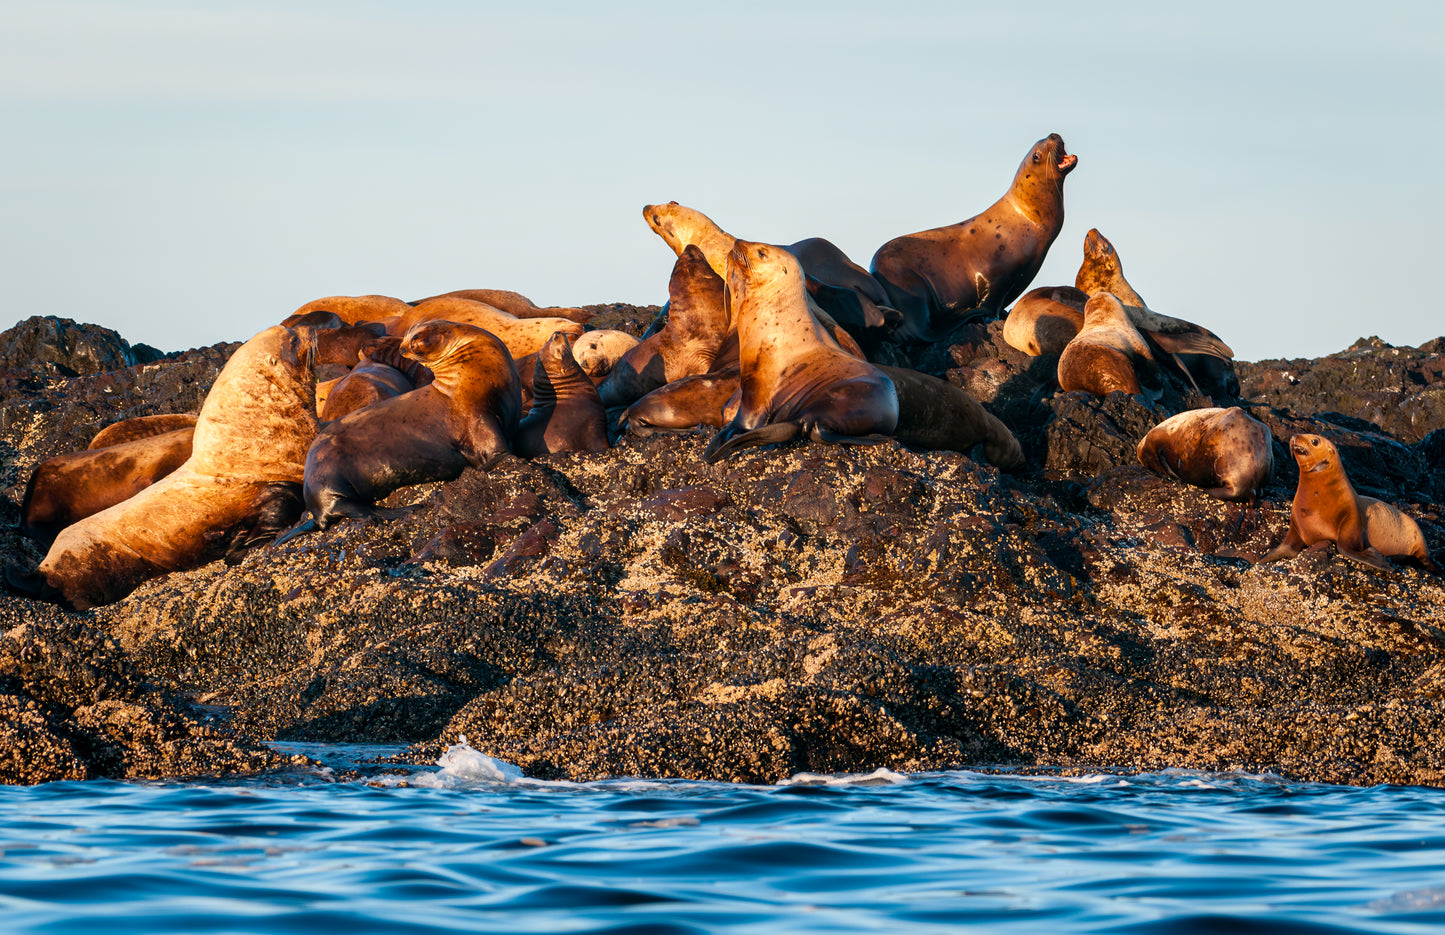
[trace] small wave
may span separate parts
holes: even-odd
[[[875,786],[903,784],[910,781],[910,776],[881,767],[869,773],[822,774],[806,772],[801,772],[778,782],[778,786]]]
[[[438,771],[385,776],[376,781],[383,785],[402,785],[429,788],[454,788],[482,784],[516,784],[526,779],[521,769],[515,765],[482,753],[471,747],[464,735],[459,737],[459,742],[448,747],[437,761]]]

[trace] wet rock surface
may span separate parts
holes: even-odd
[[[1445,387],[1443,341],[1417,349],[1361,345],[1328,359],[1239,365],[1245,407],[1276,434],[1276,473],[1260,504],[1225,503],[1139,467],[1132,449],[1147,428],[1200,399],[1174,386],[1161,401],[1056,393],[1049,360],[1027,358],[1003,344],[996,325],[971,325],[926,353],[925,367],[969,390],[1019,434],[1029,464],[1013,476],[957,453],[807,443],[751,450],[712,466],[699,458],[712,430],[623,440],[611,452],[505,460],[488,472],[397,492],[385,505],[422,505],[390,523],[345,523],[244,558],[150,581],[122,602],[79,615],[0,593],[1,779],[12,782],[90,775],[181,775],[270,768],[263,741],[410,742],[409,760],[428,763],[459,737],[540,777],[581,779],[633,775],[772,782],[795,773],[997,766],[1248,769],[1332,782],[1445,784],[1445,580],[1403,563],[1391,574],[1347,562],[1324,545],[1278,565],[1251,564],[1285,534],[1297,473],[1282,444],[1295,431],[1332,439],[1358,491],[1391,501],[1419,522],[1438,560],[1445,551],[1445,417],[1429,407]],[[95,430],[128,415],[197,409],[230,344],[105,373],[7,386],[0,456],[7,484],[19,485],[40,458],[84,447]],[[18,512],[13,498],[0,503],[2,558],[32,566],[40,557],[10,529]],[[598,305],[593,327],[646,328],[656,310]],[[1352,396],[1345,373],[1365,374]]]

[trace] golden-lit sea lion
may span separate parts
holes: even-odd
[[[1089,299],[1087,294],[1073,287],[1061,286],[1034,289],[1022,296],[1015,304],[1005,320],[1003,335],[1005,342],[1016,349],[1033,356],[1060,354],[1085,323],[1083,309]]]
[[[391,517],[396,512],[376,508],[373,504],[401,487],[456,478],[468,466],[484,469],[508,453],[519,422],[521,387],[513,357],[499,338],[476,326],[434,319],[416,324],[402,340],[402,353],[426,366],[434,374],[431,384],[351,413],[321,429],[304,457],[304,498],[308,515],[277,542],[317,529],[325,529],[339,518]]]
[[[809,311],[801,266],[786,249],[738,240],[730,256],[728,283],[739,340],[741,375],[736,411],[705,449],[703,458],[710,463],[743,448],[788,440],[802,433],[827,442],[875,442],[891,436],[906,444],[963,451],[983,441],[990,460],[1003,468],[1022,464],[1021,448],[1005,426],[959,389],[917,372],[877,367],[845,352]]]
[[[62,529],[127,499],[174,471],[191,456],[193,424],[157,434],[146,435],[44,460],[35,467],[27,484],[21,509],[20,532],[48,548]]]
[[[317,299],[300,306],[282,324],[288,327],[314,323],[302,320],[309,314],[315,312],[330,312],[336,314],[346,323],[371,322],[385,323],[404,315],[412,309],[409,304],[397,298],[379,295],[343,296],[339,295]]]
[[[870,271],[904,319],[894,336],[906,341],[929,341],[976,317],[997,317],[1028,288],[1064,222],[1063,184],[1066,176],[1077,166],[1077,156],[1066,153],[1062,137],[1053,134],[1035,144],[1021,163],[1007,192],[994,204],[977,215],[959,223],[897,237],[881,246],[871,260]]]
[[[463,298],[481,302],[499,309],[519,318],[540,318],[561,317],[580,324],[586,324],[593,316],[593,312],[583,309],[571,307],[540,307],[527,297],[513,291],[488,289],[462,289],[410,302],[413,306],[438,298]]]
[[[1411,557],[1431,571],[1440,572],[1430,556],[1422,533],[1415,521],[1391,505],[1356,493],[1345,472],[1334,444],[1318,435],[1299,434],[1291,437],[1289,445],[1300,472],[1287,532],[1281,543],[1259,560],[1263,563],[1294,557],[1303,549],[1320,542],[1334,542],[1340,554],[1355,561],[1385,570],[1393,569],[1387,557]]]
[[[575,361],[566,335],[557,332],[537,354],[532,376],[533,396],[530,411],[520,422],[512,447],[513,452],[523,458],[573,451],[602,451],[609,447],[606,426],[606,410],[599,397],[597,388]]]
[[[669,282],[669,315],[664,327],[641,342],[621,357],[598,387],[602,403],[609,408],[629,405],[655,389],[686,376],[703,374],[709,371],[729,330],[729,316],[724,297],[724,282],[713,270],[699,247],[689,243],[677,257]]]
[[[623,331],[605,329],[586,332],[572,344],[572,353],[579,367],[597,383],[605,378],[625,354],[640,343],[638,338]]]
[[[1143,393],[1146,385],[1154,398],[1158,399],[1160,386],[1156,367],[1146,343],[1133,325],[1119,300],[1110,293],[1101,292],[1091,296],[1085,306],[1083,327],[1061,353],[1058,365],[1058,383],[1064,391],[1085,391],[1102,397],[1116,390],[1133,395]]]
[[[1204,490],[1208,495],[1222,500],[1254,502],[1261,497],[1273,471],[1273,444],[1269,427],[1237,407],[1189,410],[1165,420],[1149,431],[1136,446],[1136,455],[1141,464],[1156,474],[1171,476]]]
[[[623,415],[622,423],[630,434],[644,437],[659,431],[683,431],[702,425],[721,427],[726,423],[725,406],[738,392],[740,385],[740,370],[735,364],[719,371],[684,377],[653,390],[631,405]]]
[[[88,449],[93,450],[192,427],[196,424],[197,416],[193,414],[158,414],[127,419],[108,426],[95,435],[88,445]]]
[[[323,421],[333,421],[347,414],[386,399],[393,398],[416,388],[414,383],[403,373],[390,365],[377,361],[368,359],[360,362],[345,376],[328,389],[323,403],[318,403],[318,412]]]
[[[194,428],[191,456],[176,470],[127,499],[61,530],[35,573],[6,572],[7,584],[17,590],[82,609],[119,600],[148,578],[201,565],[218,558],[236,561],[245,550],[268,541],[292,523],[301,510],[300,490],[306,451],[316,431],[312,361],[326,359],[319,337],[325,332],[274,326],[251,338],[232,355],[208,393]]]
[[[416,324],[427,321],[449,321],[476,326],[493,334],[505,344],[515,359],[520,359],[539,350],[555,332],[560,332],[573,336],[580,336],[585,330],[582,324],[560,317],[520,318],[482,302],[458,297],[440,297],[421,302],[411,308],[392,329],[393,334],[404,335]]]

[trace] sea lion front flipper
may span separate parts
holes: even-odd
[[[1282,542],[1269,552],[1258,560],[1257,564],[1292,558],[1297,555],[1304,548],[1305,543],[1292,516],[1287,533]]]
[[[730,427],[725,427],[716,434],[703,453],[704,462],[712,463],[738,450],[791,440],[799,433],[801,427],[797,422],[768,423],[752,430],[738,432]]]
[[[1356,562],[1387,571],[1396,571],[1395,567],[1375,547],[1367,546],[1359,550],[1351,549],[1343,543],[1337,541],[1336,546],[1341,555]]]
[[[861,436],[846,435],[837,433],[816,424],[810,432],[810,437],[815,441],[851,445],[874,445],[893,440],[894,436],[879,434],[873,434]]]
[[[272,545],[281,545],[299,536],[316,531],[319,527],[314,517],[308,513],[302,520],[274,540]]]

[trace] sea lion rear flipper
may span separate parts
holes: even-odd
[[[0,577],[6,591],[23,597],[67,605],[62,592],[51,586],[45,576],[35,569],[27,570],[14,563],[7,562]]]
[[[796,422],[769,423],[756,429],[739,432],[729,427],[725,427],[717,433],[704,451],[703,456],[705,462],[712,463],[729,456],[737,450],[791,440],[800,432],[801,426]]]
[[[1340,554],[1356,562],[1387,571],[1396,571],[1395,567],[1375,548],[1371,546],[1366,546],[1362,549],[1357,551],[1348,547],[1343,543],[1337,541],[1336,545]]]
[[[856,436],[837,433],[816,424],[809,433],[812,440],[836,444],[857,445],[874,445],[891,440],[895,437],[878,433],[862,436]]]
[[[1232,349],[1216,336],[1203,329],[1192,331],[1173,333],[1157,331],[1142,331],[1147,340],[1156,345],[1168,354],[1201,354],[1231,360],[1235,357]]]

